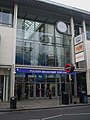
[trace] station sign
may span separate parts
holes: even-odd
[[[68,73],[72,73],[73,72],[75,68],[73,64],[67,63],[65,66],[65,71]]]
[[[30,68],[32,69],[19,68],[16,68],[16,73],[29,73],[42,74],[66,74],[66,71],[64,70],[48,70],[34,69]]]

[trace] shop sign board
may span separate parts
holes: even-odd
[[[74,45],[75,53],[74,51],[75,56],[75,60],[76,64],[77,62],[81,62],[81,61],[85,60],[84,51],[84,45],[83,41],[85,40],[85,36],[83,32],[82,34],[81,34],[74,38]]]
[[[84,61],[84,52],[81,52],[75,55],[76,61],[77,62]]]
[[[74,38],[74,45],[76,45],[84,41],[82,40],[85,40],[85,36],[84,33],[83,33],[79,35]]]
[[[81,43],[75,46],[75,54],[80,52],[84,51],[84,47],[83,43]]]

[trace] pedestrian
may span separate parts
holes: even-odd
[[[21,89],[19,86],[17,89],[17,97],[18,101],[19,101],[21,97],[21,92],[22,94]]]
[[[49,90],[49,99],[53,98],[51,96],[51,90]]]

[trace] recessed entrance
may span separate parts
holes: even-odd
[[[68,79],[67,81],[68,77],[67,79],[66,74],[19,74],[17,75],[16,76],[16,94],[18,98],[18,100],[26,99],[39,98],[48,98],[49,96],[49,91],[51,91],[52,98],[57,97],[58,97],[59,93],[61,93],[66,90],[68,90]],[[73,85],[73,82],[72,83]]]

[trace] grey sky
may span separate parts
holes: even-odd
[[[85,10],[90,11],[90,0],[49,0],[52,1],[57,2],[70,6],[78,8]]]

